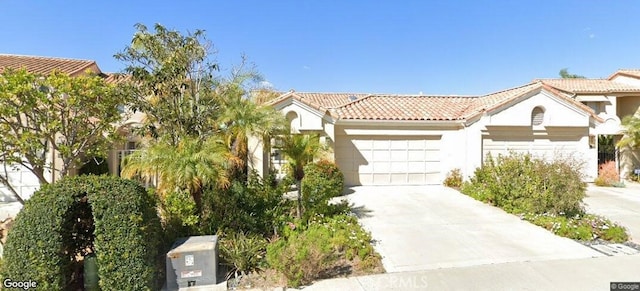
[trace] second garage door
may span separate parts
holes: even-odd
[[[440,184],[440,145],[441,136],[336,136],[335,157],[338,165],[345,175],[345,184],[350,185],[407,185]]]

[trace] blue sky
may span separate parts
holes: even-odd
[[[124,66],[113,58],[113,54],[123,49],[131,40],[136,22],[152,27],[155,22],[182,31],[204,29],[218,52],[216,57],[223,69],[239,63],[241,54],[246,54],[268,81],[278,90],[415,94],[483,94],[525,84],[535,78],[557,78],[559,69],[567,67],[570,72],[595,78],[606,77],[619,68],[640,68],[640,1],[625,0],[609,1],[578,0],[574,1],[480,1],[276,1],[18,1],[0,0],[0,53],[64,57],[96,60],[104,72],[121,71]]]

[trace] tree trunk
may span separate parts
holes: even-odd
[[[301,180],[296,180],[297,192],[297,218],[300,219],[302,218],[302,201],[301,197],[302,193],[301,192]]]

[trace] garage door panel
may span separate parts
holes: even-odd
[[[391,150],[390,155],[390,160],[393,162],[406,162],[408,158],[407,150],[406,149],[404,150]]]
[[[440,136],[435,137],[427,136],[336,136],[336,160],[341,169],[359,169],[345,176],[345,184],[350,185],[398,185],[440,183]],[[343,153],[350,152],[350,154]]]
[[[510,138],[502,136],[494,136],[490,135],[483,138],[483,160],[489,153],[494,157],[501,155],[507,155],[511,152],[524,153],[528,153],[534,156],[547,159],[552,159],[558,154],[570,154],[578,150],[580,138],[573,136],[535,136],[531,135],[527,136],[514,136]]]

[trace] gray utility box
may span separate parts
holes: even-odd
[[[176,290],[193,286],[213,285],[217,284],[218,250],[218,237],[214,235],[206,236],[195,236],[177,239],[172,246],[166,257],[166,272],[167,290]]]

